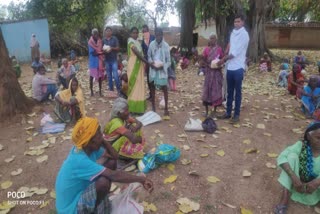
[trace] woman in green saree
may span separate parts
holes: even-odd
[[[128,82],[128,90],[127,94],[128,98],[129,112],[133,113],[142,114],[145,112],[146,108],[145,90],[144,75],[144,63],[148,63],[143,56],[142,48],[141,45],[137,39],[139,33],[138,28],[134,27],[130,29],[131,36],[128,40],[128,64],[127,68]]]
[[[120,156],[127,158],[134,159],[141,159],[145,156],[143,151],[145,144],[145,139],[143,138],[141,129],[142,127],[142,123],[134,118],[130,117],[129,113],[127,100],[121,98],[117,98],[114,103],[111,111],[111,115],[110,120],[106,125],[104,131],[104,137],[107,142],[111,143],[114,149],[118,152]]]

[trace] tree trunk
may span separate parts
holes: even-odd
[[[273,6],[275,2],[274,0],[249,0],[250,8],[248,15],[248,22],[250,30],[250,37],[249,50],[248,48],[249,53],[249,57],[252,61],[257,62],[264,53],[267,52],[271,58],[276,58],[269,50],[266,45],[265,28],[265,24],[267,20],[271,14]]]
[[[195,4],[193,0],[184,0],[181,4],[181,22],[180,41],[180,45],[181,51],[184,51],[190,54],[192,53],[193,39],[193,30],[195,23]]]
[[[26,97],[23,91],[20,86],[15,73],[12,66],[4,40],[1,29],[0,30],[0,58],[2,59],[0,65],[0,119],[10,118],[18,113],[27,113],[31,111],[34,103],[30,98]]]

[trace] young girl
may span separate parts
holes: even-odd
[[[261,57],[260,64],[260,71],[263,71],[261,72],[266,71],[270,72],[272,71],[271,62],[271,61],[268,55],[265,53],[263,57],[262,59]]]
[[[285,89],[288,85],[288,74],[289,76],[288,70],[284,64],[283,63],[280,67],[280,71],[278,77],[278,86],[280,87],[284,87]]]
[[[176,63],[174,55],[175,55],[175,50],[177,49],[173,48],[170,50],[171,60],[171,65],[168,69],[168,80],[170,88],[172,91],[176,91],[176,74],[175,70],[176,66]]]
[[[282,170],[282,171],[278,180],[283,188],[281,200],[275,209],[275,214],[283,214],[287,212],[290,195],[292,200],[308,206],[315,206],[320,200],[320,182],[319,178],[320,172],[320,123],[311,123],[305,131],[303,140],[299,141],[285,149],[279,156],[277,160],[278,165]]]

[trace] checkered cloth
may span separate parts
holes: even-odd
[[[80,197],[77,207],[77,213],[80,214],[86,214],[90,213],[99,214],[110,214],[111,212],[111,203],[109,199],[109,196],[106,196],[104,200],[100,202],[100,204],[96,207],[95,207],[97,196],[96,190],[95,183],[93,183],[88,186],[88,187],[82,194]]]

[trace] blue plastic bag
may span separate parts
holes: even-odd
[[[138,162],[138,166],[140,170],[144,173],[147,173],[156,168],[158,168],[161,164],[174,162],[180,158],[180,149],[174,146],[167,144],[160,144],[157,148],[154,154],[146,154],[143,159]]]

